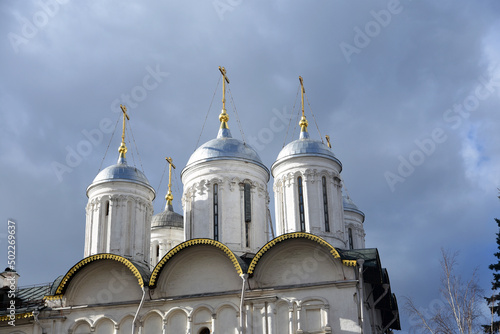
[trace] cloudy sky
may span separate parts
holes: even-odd
[[[493,218],[500,217],[498,194],[500,157],[500,67],[500,1],[431,0],[309,1],[256,1],[232,0],[124,3],[120,1],[2,1],[0,5],[0,168],[0,214],[4,224],[0,236],[2,247],[6,249],[7,218],[17,220],[17,261],[22,285],[51,282],[83,257],[86,189],[100,169],[116,162],[121,130],[112,131],[120,117],[118,105],[123,102],[128,107],[133,136],[129,145],[128,161],[143,170],[156,190],[155,213],[164,209],[166,188],[165,157],[171,155],[177,167],[174,177],[174,209],[181,212],[180,172],[194,149],[217,134],[221,92],[219,66],[226,66],[235,107],[228,106],[233,137],[244,137],[259,153],[264,163],[270,167],[284,143],[297,138],[296,117],[301,99],[296,100],[299,85],[298,76],[303,76],[309,105],[306,109],[311,137],[320,139],[311,110],[323,135],[330,135],[335,153],[343,164],[343,178],[351,197],[365,214],[366,246],[379,248],[383,266],[389,269],[393,291],[399,298],[401,312],[404,296],[412,296],[421,308],[430,308],[438,297],[440,248],[459,252],[459,271],[466,278],[477,266],[481,285],[489,294],[491,273],[486,267],[494,261],[496,223]],[[3,269],[7,263],[6,254],[0,261]],[[402,314],[403,325],[408,326],[407,316]],[[292,114],[293,124],[286,131]]]

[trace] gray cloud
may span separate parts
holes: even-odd
[[[219,77],[217,66],[225,66],[231,81],[230,87],[245,136],[258,139],[269,127],[276,110],[299,111],[299,100],[293,109],[300,74],[304,77],[307,95],[323,136],[330,134],[335,153],[344,165],[343,175],[352,198],[366,214],[367,246],[380,249],[383,265],[389,269],[394,292],[400,297],[413,295],[424,308],[433,300],[439,275],[440,247],[460,251],[464,275],[478,265],[482,286],[488,291],[496,228],[492,218],[499,217],[497,195],[500,142],[498,133],[500,96],[498,85],[466,118],[460,115],[460,125],[443,119],[444,112],[467,99],[484,80],[500,80],[496,64],[500,51],[496,35],[500,8],[496,2],[438,1],[391,1],[292,3],[286,2],[242,1],[220,14],[211,2],[158,3],[151,1],[135,4],[66,1],[51,15],[42,5],[9,1],[0,4],[1,61],[0,74],[0,160],[3,176],[0,180],[1,217],[15,217],[19,224],[19,269],[22,284],[42,283],[64,273],[83,256],[86,188],[93,180],[109,147],[103,167],[116,162],[119,137],[101,129],[103,120],[114,125],[120,115],[112,109],[128,95],[132,129],[145,172],[155,189],[159,184],[165,165],[164,156],[172,156],[177,164],[174,207],[180,213],[180,171],[194,150]],[[424,161],[391,192],[383,173],[397,173],[401,157],[408,160],[413,151],[421,149],[415,142],[429,139],[435,128],[443,129],[446,140],[436,144],[431,154],[424,153]],[[59,179],[53,169],[53,162],[67,164],[68,148],[76,151],[92,129],[101,133],[79,162]],[[280,128],[259,152],[265,164],[270,167],[282,146],[287,129]],[[200,144],[216,136],[220,106],[220,86],[201,137]],[[163,209],[167,183],[164,178],[155,203],[155,213]],[[340,46],[343,42],[360,49],[347,61]],[[355,46],[357,30],[369,36],[369,43],[363,47]],[[240,137],[235,114],[230,112],[230,126],[234,137]],[[151,74],[148,68],[169,74],[156,81],[144,77]],[[386,26],[375,18],[396,7]],[[24,38],[14,48],[9,33]],[[319,138],[309,112],[310,133]],[[292,123],[287,142],[298,136]]]

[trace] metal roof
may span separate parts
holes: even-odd
[[[95,178],[92,183],[87,189],[87,194],[91,187],[105,182],[114,181],[122,181],[135,183],[143,185],[149,188],[154,192],[154,190],[146,177],[143,172],[132,166],[128,165],[125,158],[119,158],[117,164],[108,167],[99,172]]]
[[[323,143],[321,141],[310,139],[308,132],[303,131],[300,135],[299,139],[291,142],[284,147],[280,152],[273,166],[283,161],[287,160],[291,158],[302,156],[321,157],[332,160],[339,164],[339,165],[342,170],[342,165],[340,161],[335,156],[331,149]]]
[[[257,152],[248,144],[232,137],[229,129],[220,129],[217,138],[210,140],[202,145],[192,154],[183,171],[199,163],[208,161],[221,160],[237,160],[252,163],[264,168],[269,175],[269,170],[262,162]]]

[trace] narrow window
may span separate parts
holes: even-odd
[[[298,184],[299,204],[299,214],[300,226],[301,232],[305,232],[305,225],[304,206],[303,192],[302,181],[302,177],[298,177]]]
[[[251,195],[250,191],[251,187],[249,183],[245,183],[244,186],[244,206],[245,222],[250,222],[251,220]]]
[[[354,248],[353,241],[352,229],[350,227],[348,230],[348,235],[349,249],[353,249]]]
[[[213,198],[214,228],[214,240],[218,241],[219,239],[219,211],[218,190],[218,184],[214,184],[213,189]]]
[[[160,254],[160,247],[158,244],[156,247],[156,254],[157,260],[159,258]]]
[[[326,177],[324,176],[323,175],[322,180],[323,198],[324,216],[325,226],[325,230],[326,232],[330,232],[329,220],[328,209],[327,187],[326,182]]]
[[[246,247],[250,247],[250,223],[248,222],[246,222],[245,225],[246,244]]]
[[[251,211],[251,185],[248,183],[244,183],[244,206],[245,228],[245,237],[246,247],[250,247],[250,233]]]
[[[106,201],[106,208],[105,215],[107,216],[109,215],[109,211],[110,207],[109,201]]]

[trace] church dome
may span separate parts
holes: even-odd
[[[186,169],[202,162],[218,160],[237,160],[252,163],[258,165],[267,170],[266,166],[262,162],[257,152],[249,145],[237,139],[231,137],[230,130],[226,128],[224,129],[220,129],[217,138],[211,140],[200,146],[190,157],[185,168]]]
[[[154,215],[152,219],[151,228],[166,227],[172,227],[183,228],[184,224],[183,223],[183,216],[173,211],[172,207],[167,205],[167,207],[164,211]]]
[[[320,141],[311,139],[310,140],[308,132],[302,131],[299,139],[291,142],[284,147],[280,152],[274,164],[277,164],[294,157],[323,157],[334,161],[339,164],[340,168],[342,168],[342,164],[335,156],[331,149]]]
[[[363,216],[363,217],[365,216],[364,214],[355,204],[350,198],[344,195],[343,198],[343,205],[344,211],[348,211],[357,213]]]
[[[94,179],[92,183],[88,188],[87,191],[93,186],[103,183],[113,181],[122,181],[135,183],[140,184],[149,188],[154,191],[148,180],[143,172],[134,167],[128,165],[124,157],[120,157],[117,164],[108,167],[102,170]]]

